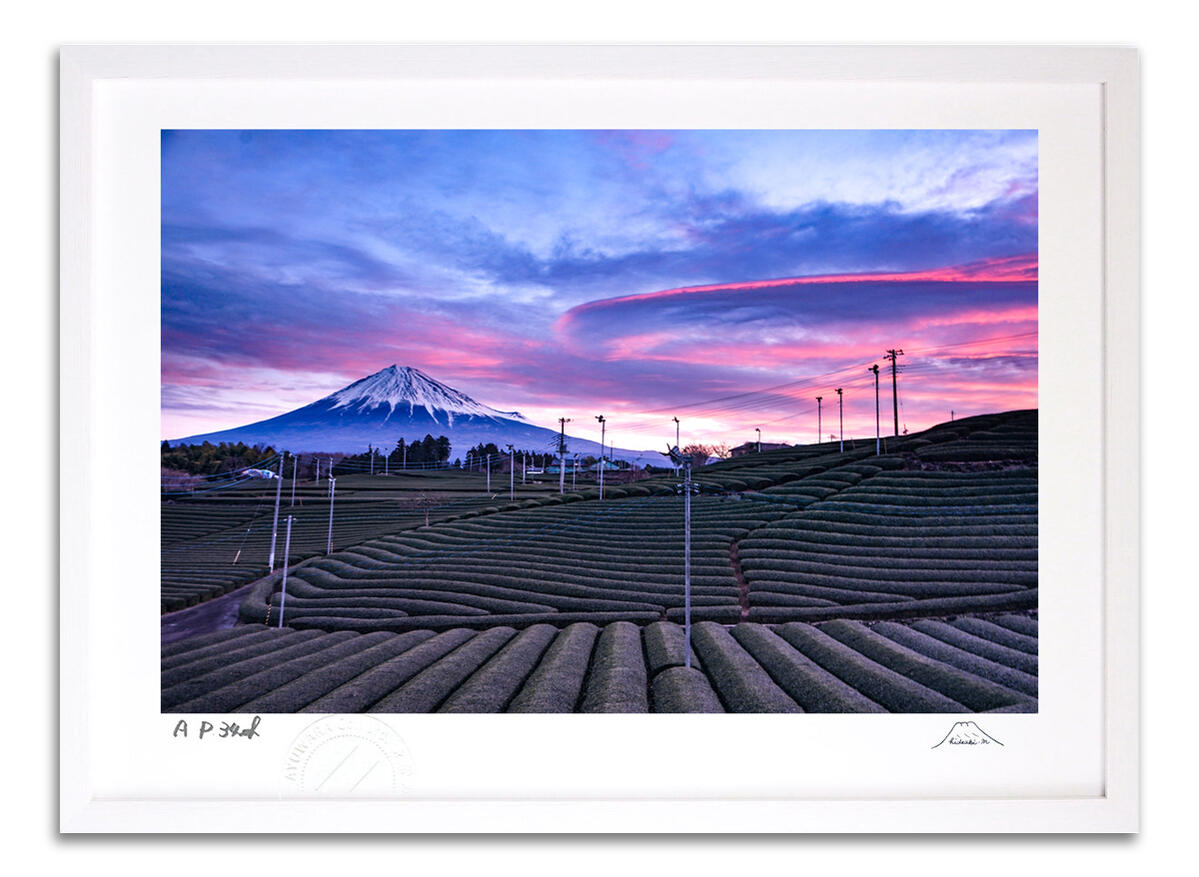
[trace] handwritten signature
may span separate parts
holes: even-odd
[[[238,722],[222,721],[217,725],[207,720],[201,720],[197,729],[196,740],[203,740],[207,735],[212,734],[214,739],[246,738],[252,739],[261,735],[258,730],[261,720],[261,716],[254,716],[249,725],[243,727]],[[175,724],[172,738],[189,738],[189,725],[187,720],[181,719]]]
[[[953,745],[968,745],[972,746],[985,745],[1005,745],[984,731],[973,721],[956,722],[950,730],[941,741],[932,747],[934,749],[946,744]]]

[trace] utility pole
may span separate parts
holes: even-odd
[[[605,437],[606,421],[604,415],[600,415],[595,417],[601,426],[601,455],[599,463],[599,483],[600,499],[604,499],[604,483],[605,457]]]
[[[879,423],[879,365],[877,361],[865,371],[874,372],[874,457],[879,456],[882,451],[882,432]]]
[[[370,457],[370,473],[373,477],[374,473],[374,466],[375,454],[373,446],[368,446]]]
[[[685,614],[685,664],[686,668],[691,668],[691,598],[690,575],[691,531],[691,493],[692,489],[691,474],[691,461],[688,457],[683,464],[685,473],[684,492],[684,518],[685,530],[684,553],[684,592],[685,602],[684,606]]]
[[[839,418],[839,433],[840,451],[843,455],[844,449],[843,426],[843,388],[836,388],[835,392],[838,394]]]
[[[289,557],[290,541],[292,526],[295,516],[289,515],[286,520],[287,528],[286,532],[284,566],[283,564],[281,603],[279,617],[279,628],[283,627]]]
[[[295,495],[296,481],[298,477],[298,464],[299,456],[293,456],[293,475],[291,487],[291,498],[290,503],[291,507],[295,507]]]
[[[407,444],[405,443],[403,450],[403,454],[402,469],[406,471]]]
[[[490,475],[490,454],[487,454],[485,459],[486,473],[486,492],[490,495],[490,482],[491,484]]]
[[[822,442],[822,400],[823,396],[817,396],[816,399],[818,403],[818,443]]]
[[[680,443],[680,420],[676,417],[672,418],[676,425],[676,443],[675,447],[681,450]],[[676,474],[677,476],[679,467],[676,464]]]
[[[522,454],[522,485],[526,485],[527,474],[527,470],[528,456],[527,451]]]
[[[385,468],[385,476],[389,475],[389,464],[390,454],[384,456]]]
[[[331,477],[328,480],[328,493],[330,505],[329,516],[327,550],[327,554],[331,554],[332,548],[333,515],[334,509],[335,490],[336,480]]]
[[[564,434],[565,422],[571,422],[570,418],[559,417],[560,427],[560,437],[558,445],[559,458],[560,462],[560,494],[564,494],[565,464],[565,458],[566,446]]]
[[[579,459],[577,453],[573,456],[572,479],[572,492],[576,489],[577,482],[578,466]]]
[[[757,435],[757,446],[756,451],[759,455],[761,452],[761,432],[760,428],[755,428]]]
[[[286,452],[281,452],[278,466],[277,479],[277,489],[275,502],[271,544],[268,564],[270,573],[274,571],[277,537],[278,519],[281,496],[283,464],[284,458]]]
[[[691,596],[690,592],[691,506],[692,484],[691,476],[692,462],[691,458],[683,454],[677,445],[667,451],[673,463],[684,471],[684,482],[680,486],[684,495],[684,618],[685,640],[685,667],[691,668]]]
[[[899,436],[898,408],[897,393],[897,361],[898,357],[904,355],[903,349],[890,349],[886,351],[884,358],[891,362],[891,369],[893,385],[894,435]]]
[[[510,458],[510,502],[514,501],[514,473],[515,469],[514,462],[514,446],[511,444],[507,444]]]

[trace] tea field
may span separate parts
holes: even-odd
[[[175,611],[223,594],[267,575],[277,481],[262,481],[214,492],[165,496],[161,508],[161,587],[163,612]],[[402,474],[380,475],[359,474],[338,476],[334,506],[333,547],[340,548],[403,529],[424,526],[426,520],[437,521],[506,504],[508,482],[493,475],[491,492],[486,491],[486,477],[480,473],[414,471]],[[298,481],[292,506],[291,479],[284,474],[276,555],[278,565],[283,557],[286,516],[294,515],[290,558],[292,562],[325,553],[329,533],[329,500],[326,482]],[[551,487],[531,484],[517,488],[522,498],[550,495]]]
[[[603,501],[592,484],[559,496],[556,484],[520,484],[510,503],[507,476],[493,475],[489,494],[479,473],[445,472],[343,476],[337,482],[333,552],[326,554],[329,508],[325,483],[297,483],[295,506],[285,480],[281,516],[295,515],[285,595],[280,572],[266,575],[275,482],[174,499],[163,505],[163,612],[171,612],[244,586],[237,625],[163,646],[164,711],[349,712],[568,712],[1035,711],[1037,691],[1037,412],[1021,411],[956,420],[917,434],[890,438],[880,455],[873,442],[798,446],[738,457],[694,470],[699,493],[691,502],[692,669],[683,668],[683,502],[674,474],[608,486]]]
[[[520,630],[501,625],[481,629],[415,630],[402,633],[301,630],[245,625],[171,644],[162,653],[162,708],[164,712],[337,713],[372,712],[560,713],[565,712],[1036,712],[1037,685],[1037,620],[1029,614],[1003,614],[936,621],[866,623],[846,620],[775,625],[699,623],[693,629],[693,667],[684,667],[684,629],[672,622],[549,625],[535,624]]]

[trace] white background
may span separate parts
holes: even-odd
[[[1085,15],[1036,1],[974,6],[960,3],[854,3],[838,14],[785,3],[649,3],[560,4],[460,4],[444,13],[380,3],[250,3],[213,0],[200,5],[150,3],[56,4],[10,10],[3,58],[6,96],[3,233],[5,247],[4,362],[9,504],[4,509],[21,527],[6,538],[5,713],[2,747],[11,816],[5,822],[10,862],[19,854],[56,858],[57,868],[104,870],[170,869],[173,874],[246,873],[280,866],[315,873],[371,866],[414,871],[458,865],[501,871],[550,867],[599,872],[621,867],[721,872],[758,868],[921,873],[950,868],[980,875],[1022,868],[1100,870],[1176,866],[1187,861],[1194,803],[1193,680],[1194,566],[1184,562],[1182,547],[1194,538],[1192,442],[1185,440],[1195,427],[1188,346],[1197,321],[1193,274],[1195,181],[1193,101],[1195,48],[1181,19],[1151,4],[1085,5]],[[57,356],[56,333],[56,46],[64,42],[278,41],[508,41],[971,42],[1132,44],[1144,51],[1145,321],[1144,405],[1145,551],[1145,833],[1137,839],[716,839],[587,841],[499,839],[450,842],[372,839],[229,840],[179,839],[57,839],[56,770],[55,468]]]
[[[104,403],[91,416],[94,459],[123,461],[92,473],[89,541],[96,575],[88,579],[87,729],[91,794],[100,799],[268,797],[279,791],[287,751],[311,716],[265,716],[261,739],[251,747],[199,747],[169,736],[176,718],[147,721],[159,711],[157,515],[157,427],[159,419],[159,155],[161,128],[596,127],[1020,128],[1037,130],[1040,189],[1040,575],[1050,586],[1042,594],[1039,714],[987,716],[984,725],[1005,747],[954,753],[931,749],[957,717],[817,715],[798,721],[779,715],[648,717],[386,716],[412,753],[413,775],[403,799],[516,798],[950,799],[1097,797],[1103,795],[1101,498],[1102,462],[1097,442],[1102,382],[1078,380],[1079,369],[1099,366],[1102,223],[1099,86],[941,83],[627,82],[612,79],[588,83],[413,81],[377,83],[107,82],[97,88],[94,210],[97,266],[93,274],[92,394]],[[774,824],[793,825],[804,816],[793,810]]]

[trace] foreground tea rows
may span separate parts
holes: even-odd
[[[666,621],[640,626],[626,621],[601,626],[581,621],[561,628],[539,623],[520,630],[504,626],[483,629],[415,630],[402,633],[302,630],[245,625],[173,643],[162,648],[162,710],[173,713],[527,712],[1034,712],[1037,708],[1037,620],[1033,614],[1011,613],[871,624],[846,620],[776,625],[699,623],[693,627],[693,667],[684,667],[684,628]]]

